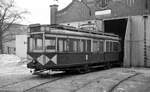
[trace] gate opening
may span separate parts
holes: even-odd
[[[123,61],[124,55],[124,43],[126,31],[127,23],[128,19],[126,18],[122,18],[124,19],[116,19],[108,20],[104,20],[104,28],[105,32],[117,34],[115,35],[119,35],[119,36],[121,39],[121,46],[120,61],[124,62]]]

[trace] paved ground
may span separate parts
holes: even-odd
[[[116,68],[107,70],[103,70],[89,73],[83,74],[70,75],[62,74],[44,76],[40,77],[40,76],[31,75],[28,69],[24,66],[15,66],[13,67],[1,67],[0,70],[0,92],[150,92],[150,69],[145,69],[121,68]]]

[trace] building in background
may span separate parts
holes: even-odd
[[[119,35],[122,39],[121,43],[122,47],[121,59],[124,61],[124,66],[131,67],[133,66],[150,67],[150,16],[150,0],[72,0],[72,2],[65,8],[59,11],[58,10],[58,5],[51,5],[51,24],[59,24],[68,25],[76,27],[91,28],[95,28],[96,26],[96,31],[104,30],[104,32],[114,33],[115,34]]]
[[[58,5],[51,5],[51,24],[68,23],[68,24],[73,22],[77,22],[91,20],[106,19],[115,18],[131,16],[137,15],[141,15],[149,13],[150,6],[147,5],[150,5],[150,1],[148,0],[72,0],[72,2],[65,8],[59,11],[58,10]]]
[[[12,25],[9,29],[9,30],[4,33],[3,36],[4,37],[3,40],[3,49],[5,54],[16,54],[16,35],[27,35],[27,26],[26,25],[16,24],[12,24]]]

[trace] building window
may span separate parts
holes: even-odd
[[[8,45],[7,49],[7,53],[10,54],[15,54],[16,48],[14,47],[9,47]]]
[[[105,8],[108,4],[110,0],[96,0],[96,7],[99,8]]]

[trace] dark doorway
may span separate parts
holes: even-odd
[[[128,19],[126,18],[122,18],[124,19],[119,19],[105,20],[104,23],[104,28],[105,32],[112,33],[116,34],[117,36],[118,34],[121,39],[121,48],[122,46],[120,56],[120,61],[124,62],[123,61],[124,53],[124,43],[126,30],[127,24]]]

